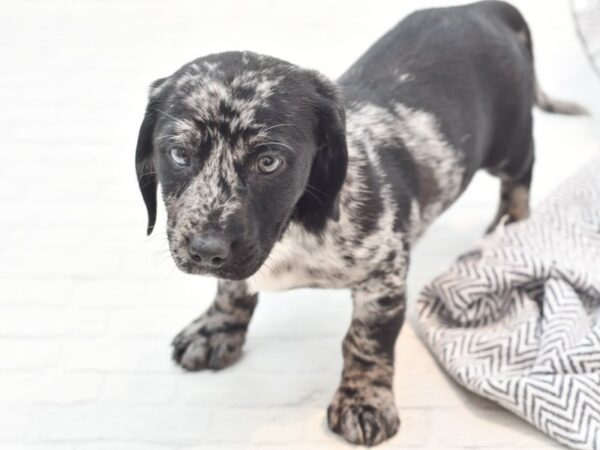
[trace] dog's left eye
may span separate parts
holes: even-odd
[[[281,158],[277,156],[273,155],[264,155],[257,159],[256,167],[259,171],[264,174],[269,174],[275,172],[280,166],[282,162]]]
[[[178,148],[174,148],[170,150],[170,155],[172,159],[177,165],[181,166],[185,166],[189,165],[190,161],[190,159],[187,153],[184,149]]]

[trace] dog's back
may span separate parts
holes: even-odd
[[[524,21],[516,9],[503,2],[489,1],[459,7],[421,10],[408,16],[372,46],[340,79],[349,108],[364,101],[375,103],[384,108],[391,109],[399,102],[408,107],[428,112],[434,116],[446,140],[458,153],[465,167],[463,182],[464,188],[478,168],[495,168],[515,159],[514,165],[523,165],[530,144],[531,130],[531,110],[534,103],[535,79],[530,50],[523,37],[528,35]],[[509,154],[511,148],[516,154]]]

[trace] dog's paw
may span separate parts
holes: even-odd
[[[369,385],[359,388],[346,387],[342,385],[336,393],[327,413],[328,423],[331,430],[340,435],[353,444],[371,446],[376,445],[392,437],[398,430],[400,422],[395,404],[392,390],[388,388]]]
[[[175,362],[185,369],[192,371],[207,369],[217,370],[227,367],[239,359],[246,334],[246,325],[229,323],[226,317],[219,317],[219,315],[204,315],[183,329],[175,338],[172,343],[173,349],[172,355]]]

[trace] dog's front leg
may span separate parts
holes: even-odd
[[[247,329],[257,302],[258,295],[249,293],[246,282],[238,281],[219,280],[217,294],[212,304],[203,314],[180,332],[173,341],[173,359],[186,370],[219,369],[229,366],[240,357]]]
[[[379,271],[372,272],[372,278],[352,290],[353,298],[353,312],[351,325],[343,342],[344,366],[340,385],[328,410],[328,422],[331,429],[352,443],[366,445],[375,445],[393,436],[398,431],[399,421],[393,393],[394,345],[404,319],[406,302],[405,297],[405,281],[406,265],[399,269],[383,273]]]

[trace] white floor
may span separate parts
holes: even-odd
[[[249,49],[278,56],[336,77],[376,38],[409,11],[430,2],[413,0],[355,2],[325,0],[296,2],[256,1],[4,1],[0,2],[0,131],[3,139],[0,148],[0,449],[99,450],[254,448],[332,449],[348,447],[325,428],[324,412],[337,384],[341,366],[340,342],[350,319],[349,293],[342,291],[298,291],[262,297],[241,362],[221,373],[184,374],[169,361],[170,337],[208,305],[214,292],[214,281],[178,273],[169,257],[162,227],[150,238],[144,237],[145,211],[137,189],[133,164],[134,148],[148,84],[201,54],[229,49]],[[453,449],[458,448],[519,449],[552,448],[555,444],[511,414],[463,390],[446,377],[416,337],[413,312],[397,346],[397,399],[403,424],[400,432],[385,448]],[[540,80],[549,93],[583,102],[600,117],[600,80],[594,78],[575,37],[566,1],[517,1],[533,26]],[[416,251],[410,275],[411,305],[421,286],[477,242],[494,211],[498,194],[497,182],[481,174],[457,205],[435,224]],[[534,182],[534,198],[538,199],[600,148],[600,133],[593,119],[569,118],[537,114],[538,163]]]

